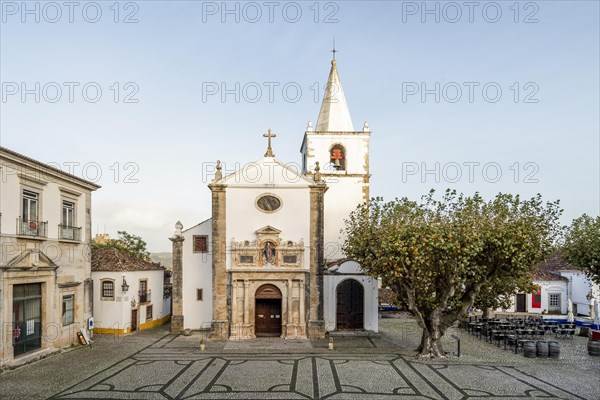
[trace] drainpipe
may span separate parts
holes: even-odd
[[[571,296],[572,294],[572,290],[573,276],[571,275],[570,274],[569,279],[567,286],[567,305],[569,298],[573,303],[573,300]],[[568,309],[567,312],[568,314]]]

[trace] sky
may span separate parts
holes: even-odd
[[[330,66],[332,42],[335,37],[337,66],[356,131],[367,121],[372,132],[370,152],[371,196],[419,198],[430,190],[452,188],[469,195],[479,191],[487,199],[502,191],[529,197],[541,192],[545,201],[561,200],[564,224],[584,213],[600,214],[600,86],[599,1],[470,2],[354,1],[264,1],[253,2],[151,1],[1,2],[0,36],[0,145],[102,185],[93,195],[93,232],[115,235],[119,229],[144,237],[151,252],[169,251],[175,222],[181,220],[185,229],[211,217],[209,184],[217,158],[222,161],[225,174],[262,157],[267,144],[262,135],[270,128],[277,134],[272,146],[279,161],[300,165],[300,147],[308,121],[315,125]]]

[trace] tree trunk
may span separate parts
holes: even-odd
[[[421,356],[426,357],[435,358],[442,357],[446,357],[446,353],[443,349],[441,341],[443,334],[438,327],[431,332],[427,329],[423,329],[421,343],[417,350]]]
[[[490,308],[488,307],[483,307],[482,319],[483,318],[489,318],[490,310]]]

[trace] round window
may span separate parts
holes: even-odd
[[[281,200],[277,197],[273,195],[263,195],[258,198],[256,203],[257,207],[261,210],[265,212],[274,212],[278,210],[281,206]]]

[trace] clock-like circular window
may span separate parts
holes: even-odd
[[[262,211],[268,213],[277,211],[281,206],[281,200],[277,197],[271,194],[260,195],[256,202],[256,206]]]

